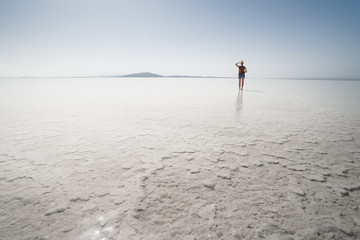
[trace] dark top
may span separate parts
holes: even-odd
[[[239,74],[244,74],[245,72],[245,66],[238,66],[239,70]]]

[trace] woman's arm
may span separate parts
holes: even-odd
[[[237,65],[241,62],[239,62],[235,64],[238,68],[239,66]]]
[[[246,74],[247,72],[247,70],[245,66],[244,71]]]

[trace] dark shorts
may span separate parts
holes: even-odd
[[[245,78],[245,73],[239,73],[238,76],[238,78]]]

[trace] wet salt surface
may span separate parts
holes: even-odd
[[[359,205],[360,201],[360,96],[360,82],[280,80],[247,79],[243,93],[238,95],[236,79],[97,79],[0,79],[0,235],[2,239],[355,239],[360,237]]]

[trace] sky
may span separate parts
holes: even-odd
[[[237,70],[234,64],[243,59],[248,70],[247,78],[332,78],[344,79],[351,78],[360,79],[360,1],[355,0],[334,1],[330,0],[167,0],[5,0],[0,0],[0,77],[35,76],[72,76],[117,75],[141,72],[151,72],[163,75],[192,75],[237,77]]]

